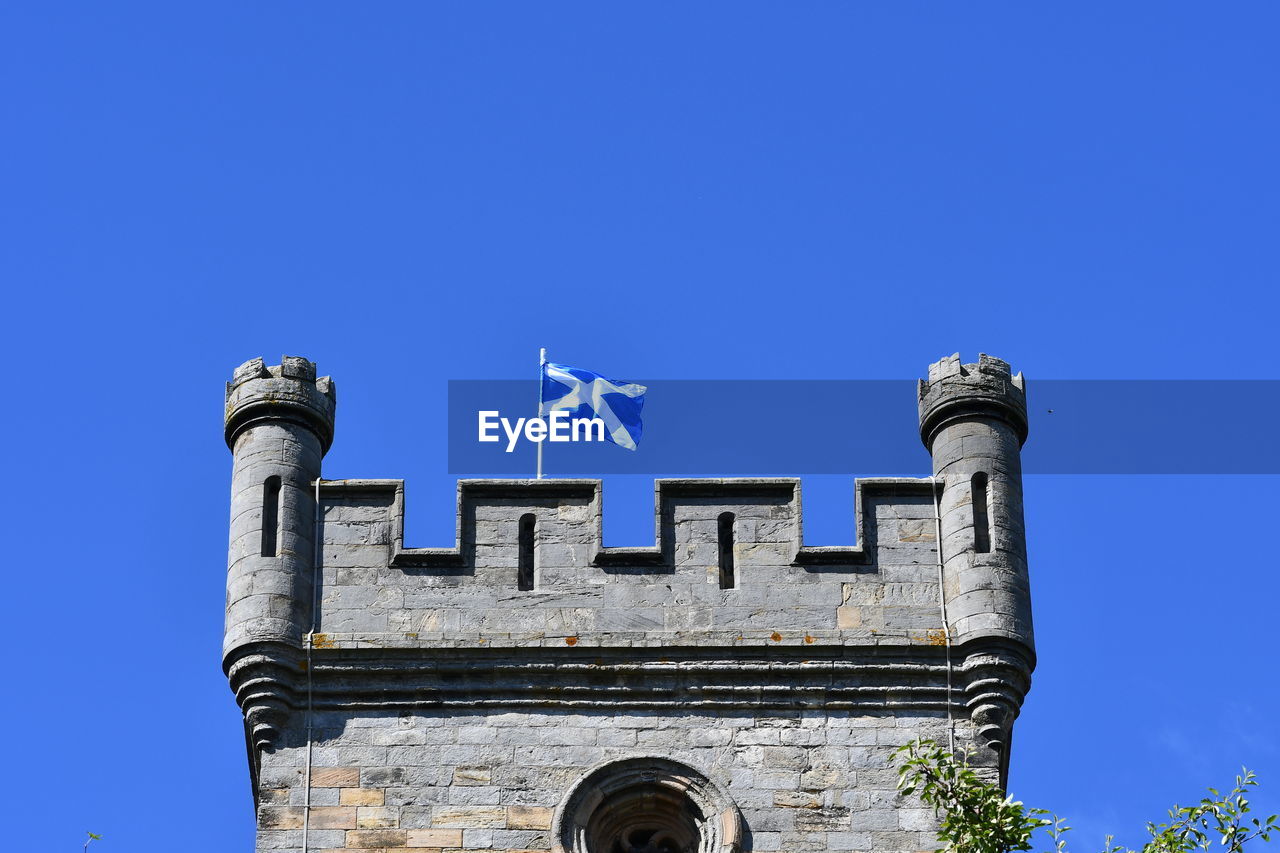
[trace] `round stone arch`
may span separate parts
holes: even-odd
[[[556,811],[552,824],[555,853],[741,853],[742,820],[734,803],[705,776],[687,765],[658,756],[639,756],[606,762],[592,769],[570,789]]]

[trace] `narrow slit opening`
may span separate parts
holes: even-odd
[[[733,513],[725,512],[718,517],[719,576],[719,584],[721,589],[734,589],[736,585],[734,557],[734,526],[735,518]]]
[[[530,513],[522,516],[519,521],[518,542],[518,589],[522,591],[530,591],[534,589],[535,573],[534,569],[535,555],[535,530],[536,518],[534,514]]]
[[[261,557],[277,557],[280,513],[281,487],[281,478],[277,476],[272,476],[267,478],[264,484],[263,493],[261,532]]]
[[[986,473],[980,472],[973,475],[971,482],[972,504],[974,523],[974,550],[978,553],[986,553],[990,551],[990,536],[988,502],[988,478]]]

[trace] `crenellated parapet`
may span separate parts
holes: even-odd
[[[984,355],[968,366],[955,355],[934,365],[920,387],[920,432],[933,457],[933,477],[858,479],[848,544],[817,546],[804,541],[800,482],[795,479],[668,479],[655,482],[653,543],[625,548],[603,544],[604,493],[598,479],[458,481],[454,542],[444,547],[415,547],[406,532],[406,492],[402,480],[321,480],[321,459],[333,440],[334,385],[307,360],[287,357],[273,367],[256,358],[240,367],[227,387],[226,438],[235,455],[224,662],[255,749],[274,750],[309,694],[313,711],[515,708],[727,712],[827,709],[845,712],[945,714],[964,719],[981,744],[1003,756],[1034,665],[1018,453],[1027,435],[1025,384],[1004,362]]]
[[[318,691],[316,701],[340,707],[368,702],[350,688],[358,681],[382,703],[452,707],[529,702],[568,708],[609,706],[721,709],[790,708],[947,710],[982,721],[985,742],[998,746],[1028,686],[1029,661],[982,645],[958,648],[949,687],[938,572],[935,484],[931,478],[860,479],[855,486],[855,545],[818,547],[805,544],[798,479],[659,480],[655,484],[654,545],[624,548],[603,545],[603,493],[597,480],[466,480],[458,482],[455,544],[446,548],[406,547],[404,483],[397,480],[325,480],[321,486],[324,552],[317,672],[342,687]],[[521,588],[522,563],[532,570],[527,588]],[[355,675],[377,659],[376,674]]]
[[[840,565],[859,566],[873,563],[879,540],[875,513],[904,498],[903,506],[924,506],[923,499],[931,499],[931,480],[914,478],[870,478],[855,480],[854,533],[857,544],[849,546],[808,546],[803,543],[800,480],[793,478],[656,479],[654,494],[654,546],[610,547],[603,546],[603,494],[601,481],[589,479],[482,479],[457,481],[456,545],[449,548],[407,548],[404,544],[405,486],[402,480],[347,480],[323,482],[322,491],[338,505],[347,495],[382,496],[390,499],[386,516],[368,524],[388,523],[392,538],[390,565],[404,569],[475,567],[476,547],[510,547],[505,562],[516,563],[515,542],[498,536],[490,525],[516,522],[514,509],[506,513],[481,508],[553,505],[566,523],[560,537],[564,543],[582,547],[590,567],[604,568],[675,567],[677,544],[704,549],[721,549],[770,545],[783,564],[802,566]],[[677,538],[677,517],[684,523],[695,521],[692,507],[715,506],[736,520],[729,536],[704,524]],[[925,525],[913,525],[903,541],[932,542]],[[905,511],[905,518],[923,517],[923,510]]]
[[[826,636],[842,643],[872,643],[892,635],[928,642],[938,623],[933,485],[927,478],[858,480],[855,505],[856,546],[813,547],[803,544],[800,481],[793,479],[682,479],[655,482],[654,545],[610,548],[603,544],[603,492],[597,480],[465,480],[458,483],[455,545],[447,548],[405,547],[405,490],[402,481],[325,481],[321,488],[325,571],[319,623],[325,635],[386,634],[385,643],[402,644],[405,632],[421,643],[507,642],[512,635],[539,642],[546,637],[572,638],[586,645],[621,644],[669,641],[695,637],[731,644],[756,635],[789,644]]]
[[[333,440],[336,403],[336,387],[329,376],[317,377],[315,364],[305,358],[283,356],[279,365],[266,365],[262,358],[250,359],[235,370],[231,381],[227,383],[224,419],[226,442],[233,451],[235,440],[241,431],[256,423],[286,421],[295,421],[313,431],[319,437],[323,453],[327,451]]]
[[[1007,362],[982,353],[974,364],[962,364],[960,355],[956,353],[929,366],[928,379],[918,381],[919,408],[922,439],[929,448],[939,432],[956,421],[984,417],[997,418],[1007,423],[1017,436],[1020,446],[1027,439],[1028,429],[1025,382],[1021,373],[1013,374]]]

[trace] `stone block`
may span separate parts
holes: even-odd
[[[352,830],[347,832],[345,841],[348,848],[363,849],[372,849],[409,846],[408,841],[408,830],[399,830],[379,829],[377,830]]]
[[[357,829],[357,811],[355,807],[335,806],[319,806],[313,805],[310,810],[309,827],[315,829]]]
[[[385,791],[381,789],[355,788],[341,788],[339,804],[346,806],[384,806]]]
[[[398,827],[399,817],[399,808],[379,806],[361,806],[356,809],[355,820],[357,829],[389,829]]]
[[[821,808],[821,803],[818,797],[811,793],[806,792],[774,791],[773,805],[783,808],[795,808],[816,809]]]
[[[827,843],[830,851],[869,851],[873,850],[871,834],[867,832],[834,831],[826,834]]]
[[[809,758],[806,750],[798,747],[769,746],[764,748],[764,766],[771,769],[788,770],[806,770],[809,765]]]
[[[360,767],[313,767],[311,773],[311,784],[313,788],[333,788],[360,787]]]
[[[433,810],[433,823],[437,827],[466,829],[471,828],[506,828],[507,809],[499,806],[469,806],[463,807],[443,806]]]
[[[532,806],[507,806],[507,827],[513,829],[550,830],[554,810],[552,808]]]
[[[259,807],[258,816],[258,830],[279,829],[301,829],[303,824],[303,808],[299,806],[264,805]]]
[[[493,830],[489,829],[465,829],[463,832],[463,841],[462,848],[470,850],[493,850]]]
[[[492,778],[492,768],[485,766],[460,766],[453,769],[452,784],[462,786],[481,786],[490,785]]]
[[[392,729],[388,730],[374,730],[371,740],[374,745],[383,746],[422,745],[426,744],[426,734],[421,731],[410,729]]]
[[[360,770],[356,781],[344,787],[361,787],[384,788],[405,783],[408,777],[405,767],[389,766],[368,768]]]
[[[486,806],[499,804],[502,791],[496,787],[486,786],[455,786],[449,790],[448,804],[454,806]]]

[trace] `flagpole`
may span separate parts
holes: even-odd
[[[543,380],[545,372],[546,358],[547,349],[544,347],[540,349],[540,359],[538,389],[538,417],[542,420],[544,403],[543,398]],[[538,442],[536,453],[537,457],[536,470],[536,479],[543,479],[543,446],[545,443],[545,436],[543,441]]]

